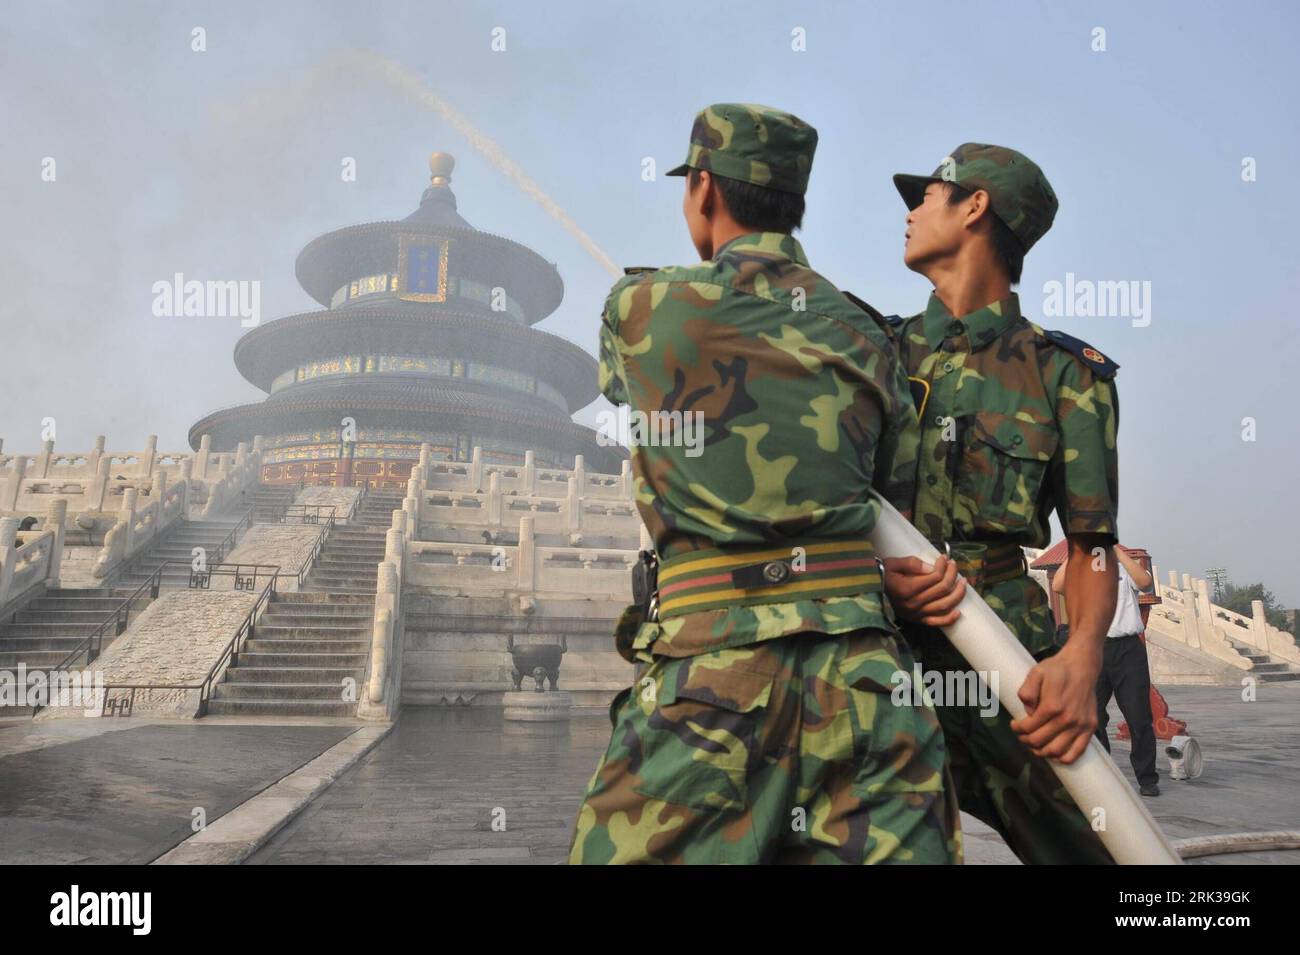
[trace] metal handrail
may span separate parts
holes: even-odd
[[[232,548],[237,543],[240,532],[252,526],[255,507],[250,507],[229,533],[218,545],[214,553],[208,560],[209,565],[215,565],[221,563],[228,546]]]
[[[197,716],[205,716],[216,676],[229,661],[229,666],[237,666],[240,645],[255,634],[256,618],[275,593],[280,571],[278,565],[243,565],[261,567],[272,567],[275,572],[269,576],[268,582],[258,595],[256,602],[246,615],[232,638],[201,682],[190,684],[127,684],[123,683],[107,684],[103,687],[106,705],[104,712],[115,712],[119,705],[115,703],[109,708],[107,698],[109,690],[131,690],[125,709],[128,714],[133,706],[136,690],[199,690],[200,694]]]
[[[82,641],[63,659],[52,669],[56,672],[66,670],[85,651],[87,655],[86,667],[97,658],[102,647],[103,635],[111,625],[116,625],[114,637],[124,632],[129,623],[130,607],[147,588],[150,592],[150,599],[156,599],[159,592],[161,579],[164,568],[168,562],[164,562],[130,595],[114,608],[102,624]]]
[[[296,579],[299,586],[303,584],[305,578],[323,549],[326,540],[336,523],[335,510],[334,506],[318,506],[322,507],[328,507],[328,516],[314,542],[310,552],[300,565],[296,573]]]

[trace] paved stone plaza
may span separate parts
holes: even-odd
[[[165,723],[131,719],[101,718],[38,723],[27,720],[0,723],[0,864],[106,863],[143,865],[192,835],[193,809],[202,806],[209,824],[355,731],[353,722],[330,724],[253,725],[210,721]]]
[[[508,724],[497,707],[407,707],[391,732],[247,860],[252,863],[558,864],[564,861],[578,800],[608,740],[608,720],[588,715],[565,724]],[[0,721],[0,862],[144,863],[190,837],[191,810],[203,805],[210,824],[365,726],[357,720],[211,718],[197,722],[103,718],[38,722]],[[1247,831],[1300,829],[1300,687],[1294,684],[1263,685],[1258,702],[1242,703],[1237,688],[1174,687],[1163,690],[1174,715],[1186,721],[1205,752],[1205,774],[1194,782],[1170,782],[1163,753],[1158,757],[1163,795],[1147,803],[1172,839]],[[964,816],[970,864],[1008,864],[1016,861],[993,831]],[[1274,852],[1215,857],[1201,863],[1294,864],[1300,853]],[[1116,760],[1131,782],[1127,744],[1115,743]],[[505,830],[493,831],[493,817],[504,811]]]
[[[567,730],[505,723],[498,710],[407,708],[394,732],[250,860],[259,863],[398,862],[411,863],[558,863],[564,859],[578,800],[608,740],[608,721],[598,717],[573,720]],[[1205,774],[1195,782],[1169,782],[1165,755],[1158,756],[1164,795],[1147,803],[1172,839],[1244,831],[1300,829],[1300,703],[1300,686],[1276,684],[1263,687],[1259,702],[1244,704],[1235,688],[1175,687],[1164,691],[1175,716],[1186,720],[1205,753]],[[1016,862],[996,833],[965,816],[970,863],[995,864]],[[1300,852],[1244,854],[1212,860],[1254,863],[1300,861]],[[1118,763],[1132,783],[1127,744],[1114,743]],[[493,832],[490,825],[494,806],[506,810],[506,832]],[[1253,707],[1249,719],[1241,718],[1245,706]],[[1112,729],[1120,714],[1113,707]]]

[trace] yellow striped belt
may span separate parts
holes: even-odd
[[[662,561],[658,575],[659,615],[660,620],[713,609],[881,591],[881,578],[872,545],[868,539],[822,540],[791,542],[779,547],[731,547],[691,551]]]

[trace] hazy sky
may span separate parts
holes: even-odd
[[[666,170],[684,158],[693,113],[713,100],[776,104],[815,124],[821,133],[802,238],[813,266],[889,313],[921,310],[929,286],[901,264],[905,210],[888,177],[895,171],[928,172],[961,141],[1001,142],[1023,150],[1043,166],[1062,201],[1054,229],[1029,255],[1020,292],[1026,316],[1083,338],[1121,363],[1121,539],[1152,551],[1160,568],[1199,573],[1219,563],[1240,583],[1262,580],[1289,606],[1300,605],[1294,472],[1298,464],[1296,325],[1299,190],[1292,175],[1300,150],[1295,106],[1300,15],[1293,3],[777,3],[349,3],[8,3],[0,22],[0,335],[7,366],[0,398],[0,431],[7,453],[36,452],[43,418],[55,417],[59,448],[79,451],[106,432],[110,448],[136,448],[154,431],[164,449],[184,449],[189,426],[208,411],[261,397],[233,368],[239,318],[154,318],[152,283],[172,277],[260,280],[263,321],[315,307],[292,274],[297,251],[315,235],[351,223],[406,216],[419,202],[431,149],[454,152],[460,212],[477,227],[524,242],[557,264],[566,284],[565,304],[541,326],[594,352],[598,312],[611,279],[579,243],[437,113],[337,57],[345,49],[373,51],[413,71],[523,168],[618,264],[657,265],[694,259],[680,216],[680,179],[642,180],[644,157]],[[1045,282],[1077,280],[1150,282],[1149,323],[1141,317],[1043,317]],[[357,182],[340,180],[343,157],[356,158]],[[41,181],[43,158],[55,158],[57,181]],[[206,30],[206,52],[191,50],[193,28]],[[1242,440],[1245,418],[1255,419],[1255,441]],[[1245,158],[1254,160],[1255,181],[1242,181]],[[505,51],[493,51],[494,30],[504,30]]]

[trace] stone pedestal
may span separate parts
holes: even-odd
[[[569,720],[572,701],[570,694],[564,691],[541,692],[529,691],[510,691],[503,694],[504,718],[508,721],[531,722],[560,722]]]

